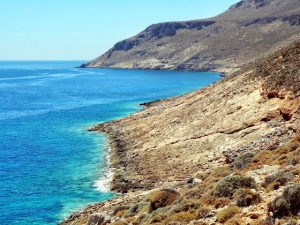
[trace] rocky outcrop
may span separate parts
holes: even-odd
[[[140,69],[193,70],[199,71],[214,70],[221,72],[227,72],[235,70],[244,64],[266,56],[271,53],[287,45],[300,37],[300,13],[300,2],[297,0],[262,0],[258,1],[250,0],[244,0],[234,5],[227,11],[215,17],[209,19],[181,22],[172,22],[156,24],[150,26],[140,33],[135,36],[117,43],[103,55],[81,66],[86,67],[123,68]]]

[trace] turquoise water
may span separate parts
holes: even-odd
[[[97,123],[119,118],[140,110],[139,103],[177,95],[197,89],[220,79],[219,75],[215,73],[124,70],[96,69],[80,69],[74,68],[84,62],[78,61],[0,61],[0,199],[1,208],[0,212],[1,224],[19,225],[56,224],[72,212],[92,203],[106,200],[114,196],[108,189],[109,172],[106,159],[107,154],[106,137],[100,134],[86,131],[88,127]]]

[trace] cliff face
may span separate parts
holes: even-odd
[[[110,50],[101,56],[81,66],[83,67],[129,68],[140,69],[160,69],[183,70],[215,70],[224,72],[231,71],[236,68],[247,62],[252,61],[267,55],[294,41],[300,37],[300,0],[244,0],[230,7],[229,10],[215,17],[209,19],[183,22],[172,22],[156,24],[150,26],[140,33],[133,37],[116,43]]]

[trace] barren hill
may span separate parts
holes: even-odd
[[[104,132],[109,135],[111,165],[114,175],[111,185],[111,190],[127,194],[104,203],[93,205],[82,211],[74,214],[62,224],[114,224],[209,224],[296,224],[299,219],[300,175],[300,135],[300,96],[300,40],[267,57],[243,66],[239,71],[209,86],[182,96],[144,104],[145,109],[125,118],[97,125],[89,130]]]
[[[271,53],[292,42],[300,37],[300,0],[243,0],[232,6],[225,12],[215,17],[209,19],[179,22],[170,22],[151,25],[143,31],[135,36],[117,43],[103,55],[83,65],[81,67],[129,68],[140,69],[196,70],[215,70],[223,72],[227,72],[239,67],[243,64],[258,59]]]

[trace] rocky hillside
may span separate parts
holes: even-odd
[[[209,19],[181,22],[172,22],[156,24],[150,26],[140,33],[130,38],[117,43],[103,55],[83,65],[81,67],[129,68],[140,69],[196,70],[215,70],[223,72],[228,72],[233,70],[250,61],[254,61],[271,53],[292,42],[300,37],[300,0],[243,0],[230,7],[229,10],[215,17]]]
[[[110,144],[111,166],[114,172],[111,189],[124,195],[107,202],[93,205],[81,212],[74,214],[62,224],[137,224],[289,224],[297,224],[299,219],[300,173],[300,40],[267,57],[246,65],[239,71],[209,86],[182,96],[144,104],[145,109],[126,118],[97,125],[89,130],[104,132],[109,135]]]

